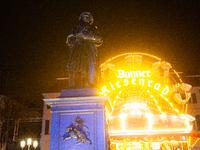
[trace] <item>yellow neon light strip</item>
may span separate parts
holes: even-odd
[[[154,99],[155,104],[160,112],[163,113],[161,110],[161,108],[162,107],[158,106],[157,101],[158,100]],[[154,98],[153,95],[150,95],[150,97]],[[147,92],[149,93],[148,90]]]
[[[113,57],[110,59],[109,59],[105,62],[100,65],[100,67],[101,67],[112,60],[122,56],[129,55],[133,54],[131,53],[124,53]]]
[[[146,129],[148,130],[128,130],[122,131],[124,130],[109,131],[109,133],[111,133],[121,135],[121,134],[124,135],[132,135],[134,133],[148,133],[146,132],[154,133],[158,133],[158,132],[162,133],[169,132],[175,133],[179,132],[177,133],[181,132],[186,133],[190,133],[191,130],[185,129],[173,129],[159,130],[150,130]]]
[[[168,103],[177,114],[179,111],[178,109],[174,108],[172,103],[166,98],[161,94],[160,95],[161,97],[168,102]],[[161,110],[160,106],[158,106],[156,101],[158,100],[154,100],[155,103],[159,110],[160,112]],[[153,98],[153,95],[151,95],[149,96]],[[150,94],[148,90],[147,93],[149,93]]]
[[[188,104],[186,104],[185,114],[186,113],[187,113],[188,108]]]
[[[191,145],[191,135],[189,138],[188,146],[190,147]]]
[[[182,83],[182,80],[177,72],[172,68],[171,68],[175,74],[176,74],[179,79],[180,83]]]
[[[127,115],[126,114],[122,114],[120,115],[121,121],[122,130],[125,131],[126,130],[125,127],[125,119]]]
[[[196,143],[200,140],[200,138],[198,138],[193,144],[191,147],[194,147]]]
[[[151,114],[148,118],[148,131],[151,131],[152,129],[152,119]]]
[[[110,59],[109,59],[105,62],[100,65],[100,67],[104,66],[106,64],[114,59],[115,59],[122,56],[129,55],[137,55],[135,54],[139,55],[143,55],[151,57],[156,59],[160,61],[161,61],[161,59],[153,55],[152,55],[145,53],[136,52],[132,53],[125,53],[115,56]]]
[[[161,61],[161,59],[153,55],[152,55],[145,53],[135,52],[132,54],[137,55],[135,54],[139,55],[143,55],[151,57],[156,59],[160,61]]]

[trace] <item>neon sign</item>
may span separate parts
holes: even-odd
[[[150,77],[150,72],[152,71],[131,71],[117,70],[119,74],[117,77],[118,78],[131,78],[146,77]]]
[[[130,86],[130,85],[134,86],[138,85],[142,86],[147,85],[149,87],[153,88],[158,91],[160,91],[165,95],[169,93],[169,87],[165,85],[166,86],[163,86],[159,83],[154,83],[153,80],[150,80],[151,71],[150,70],[146,71],[131,71],[117,70],[118,72],[117,78],[122,80],[117,81],[113,84],[112,85],[111,81],[109,85],[112,90],[115,90],[117,88],[121,88],[123,86]],[[105,96],[106,95],[111,92],[108,88],[107,90],[107,86],[105,86],[101,89]]]
[[[133,100],[130,98],[140,94],[142,96],[141,100],[148,102],[148,104],[154,105],[162,113],[166,111],[173,111],[173,113],[185,113],[187,110],[187,105],[185,110],[181,110],[179,105],[173,105],[176,104],[185,104],[189,99],[191,95],[189,91],[190,91],[191,86],[187,85],[188,84],[183,83],[178,74],[172,67],[170,63],[163,61],[159,58],[152,55],[147,54],[143,53],[127,53],[120,55],[116,56],[110,59],[101,65],[101,82],[103,86],[99,94],[104,96],[108,95],[111,96],[111,101],[114,107],[116,108],[126,103],[130,100]],[[120,58],[125,56],[124,61]],[[158,102],[161,100],[164,100],[163,103]],[[119,61],[112,61],[119,58]],[[145,57],[145,61],[143,61],[143,56]],[[122,65],[124,68],[123,70]]]
[[[189,133],[192,129],[190,122],[194,120],[186,115],[188,107],[186,103],[189,99],[191,86],[187,84],[183,83],[179,75],[172,67],[170,63],[163,61],[159,58],[149,54],[133,52],[135,53],[125,53],[111,58],[101,65],[101,84],[103,85],[100,94],[105,96],[109,94],[110,98],[109,104],[111,104],[113,111],[109,115],[108,119],[109,123],[109,135],[114,139],[112,143],[116,143],[114,149],[118,148],[137,147],[133,143],[134,139],[128,139],[129,135],[137,137],[139,135],[154,135],[159,134],[158,136],[163,134],[182,133]],[[161,146],[159,142],[153,142],[153,138],[147,138],[153,149],[160,149]],[[123,143],[118,140],[126,137],[128,141],[124,140]],[[147,148],[140,143],[139,143],[143,149]],[[162,140],[166,139],[165,136]],[[117,138],[115,142],[115,138]]]

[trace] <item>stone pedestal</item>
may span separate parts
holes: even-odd
[[[107,150],[106,115],[106,111],[109,111],[110,109],[109,97],[97,96],[97,89],[70,89],[68,90],[62,90],[60,97],[56,98],[48,99],[44,99],[45,103],[51,106],[51,119],[50,140],[50,150]],[[90,136],[87,138],[92,142],[91,146],[89,142],[85,143],[81,143],[77,145],[77,139],[75,138],[69,139],[64,141],[62,137],[66,134],[66,128],[71,125],[75,125],[75,121],[76,117],[79,117],[87,122],[83,125],[88,127],[90,129],[83,129],[84,132],[89,132]]]

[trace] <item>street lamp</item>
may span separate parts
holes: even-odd
[[[27,140],[28,150],[30,150],[30,146],[32,142],[32,140],[30,138]]]
[[[37,141],[33,141],[33,145],[34,149],[36,149],[38,145],[38,142]]]
[[[21,146],[22,150],[23,150],[23,149],[25,146],[25,141],[23,141],[25,140],[21,141]]]
[[[28,139],[27,140],[28,150],[30,150],[30,147],[32,143],[32,139],[30,138]],[[33,146],[34,150],[36,150],[36,149],[38,145],[38,141],[34,140],[33,142]],[[24,146],[25,148],[26,142],[24,141],[25,140],[21,141],[20,145],[22,149],[23,150]]]

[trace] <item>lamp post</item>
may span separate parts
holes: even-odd
[[[27,140],[28,150],[30,150],[30,146],[32,142],[32,140],[30,138]]]
[[[28,141],[27,142],[28,150],[30,150],[30,147],[32,143],[32,139],[30,138],[26,140]],[[34,150],[36,150],[36,149],[38,145],[38,141],[34,140],[33,142],[33,146]],[[25,148],[26,142],[24,141],[25,140],[21,141],[20,145],[22,149],[23,150],[24,146]]]
[[[22,150],[23,150],[23,149],[25,146],[25,141],[23,141],[25,140],[21,141],[21,146]]]
[[[36,150],[37,146],[38,146],[38,142],[37,141],[33,141],[33,146],[35,150]]]

